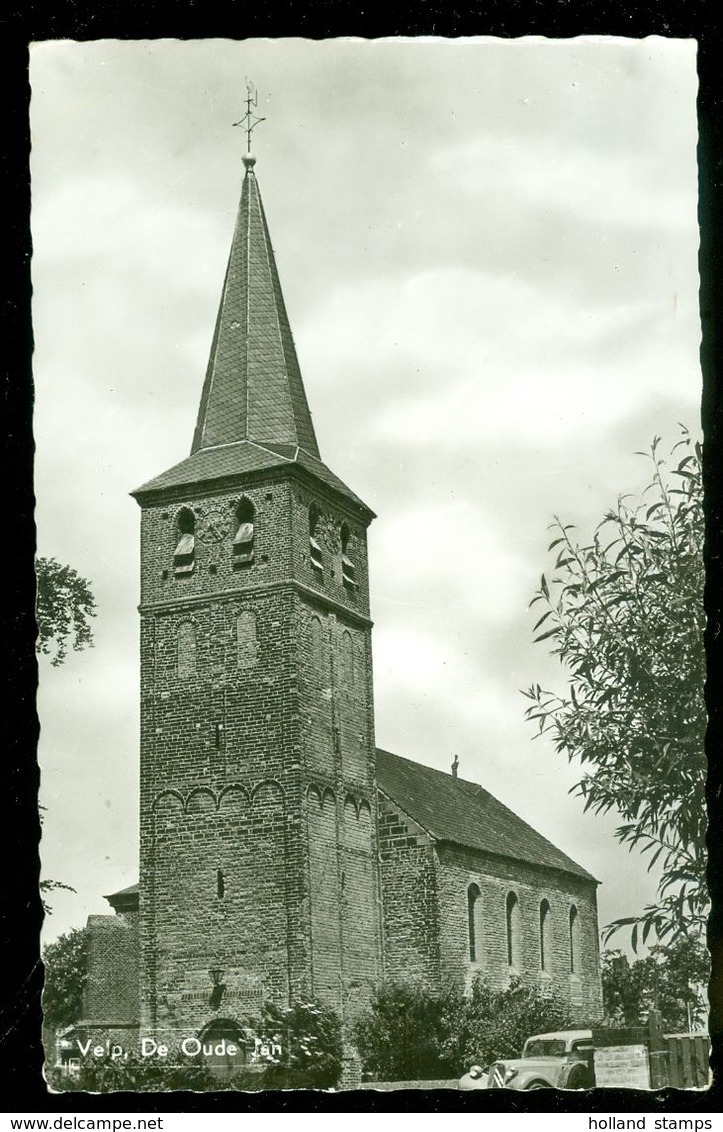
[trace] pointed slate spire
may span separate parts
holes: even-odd
[[[265,445],[283,445],[301,449],[318,459],[320,455],[310,414],[254,169],[255,158],[249,153],[243,159],[246,170],[235,228],[191,452],[246,440]]]
[[[357,508],[365,523],[375,516],[372,510],[321,461],[282,293],[269,234],[254,171],[255,159],[249,152],[243,159],[246,170],[238,213],[190,456],[131,492],[141,505],[169,492],[197,490],[273,469],[288,468],[319,481]],[[247,138],[255,121],[248,123],[250,108],[247,101],[247,116],[235,125],[247,125]]]

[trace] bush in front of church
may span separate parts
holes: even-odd
[[[262,1017],[253,1027],[264,1044],[270,1049],[277,1048],[281,1051],[276,1060],[269,1063],[262,1073],[251,1076],[246,1084],[231,1084],[232,1087],[271,1089],[329,1089],[337,1085],[342,1072],[342,1029],[339,1017],[333,1009],[313,1003],[306,1003],[285,1007],[268,1002],[264,1005]]]
[[[575,1028],[589,1028],[591,1021],[574,1015],[566,1001],[535,986],[526,985],[515,976],[504,990],[493,990],[480,978],[474,981],[470,997],[466,999],[459,1026],[449,1047],[461,1072],[473,1064],[487,1066],[500,1059],[519,1057],[524,1043],[531,1035]]]
[[[442,1080],[459,1075],[455,1057],[454,1038],[464,1012],[464,998],[453,989],[440,993],[434,993],[418,985],[390,981],[379,986],[373,994],[369,1009],[360,1016],[354,1025],[354,1036],[366,1076],[378,1081]]]
[[[377,1081],[445,1080],[458,1077],[472,1064],[488,1065],[500,1058],[519,1057],[524,1041],[532,1034],[589,1025],[590,1021],[573,1017],[569,1007],[563,1000],[513,978],[504,990],[493,990],[481,979],[476,980],[468,997],[452,989],[439,993],[404,984],[386,983],[376,991],[369,1008],[355,1024],[355,1038],[366,1075]]]

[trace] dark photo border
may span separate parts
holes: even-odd
[[[637,5],[539,0],[523,5],[508,2],[391,4],[376,16],[348,3],[301,2],[271,13],[272,5],[244,5],[234,2],[197,4],[192,0],[56,3],[48,14],[37,3],[20,4],[0,18],[0,77],[3,113],[0,140],[5,214],[1,278],[3,289],[2,380],[6,578],[3,611],[5,684],[8,692],[0,797],[8,812],[3,821],[2,950],[0,1012],[0,1067],[5,1112],[285,1112],[514,1111],[598,1113],[637,1112],[717,1112],[722,1094],[717,1080],[707,1092],[600,1090],[585,1094],[489,1092],[463,1094],[452,1091],[389,1093],[49,1094],[42,1078],[40,924],[36,749],[39,727],[35,711],[33,473],[31,327],[28,43],[46,39],[242,38],[302,36],[315,39],[345,36],[493,35],[508,38],[530,35],[564,38],[581,35],[693,37],[698,43],[701,291],[704,455],[707,527],[707,612],[710,889],[714,900],[708,938],[713,960],[710,1018],[714,1074],[719,1077],[723,1034],[723,845],[721,816],[723,723],[720,688],[721,654],[721,559],[723,555],[723,408],[721,404],[721,322],[723,307],[723,116],[721,112],[721,26],[712,4],[666,1]]]

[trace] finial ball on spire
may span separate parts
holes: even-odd
[[[248,169],[253,168],[256,162],[256,156],[249,152],[244,155],[242,159],[244,166]]]

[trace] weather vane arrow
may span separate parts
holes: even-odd
[[[246,114],[237,122],[233,123],[234,126],[245,128],[247,136],[247,153],[250,154],[251,150],[251,134],[258,124],[266,120],[265,117],[254,115],[253,110],[258,106],[258,94],[256,89],[250,81],[247,81]]]

